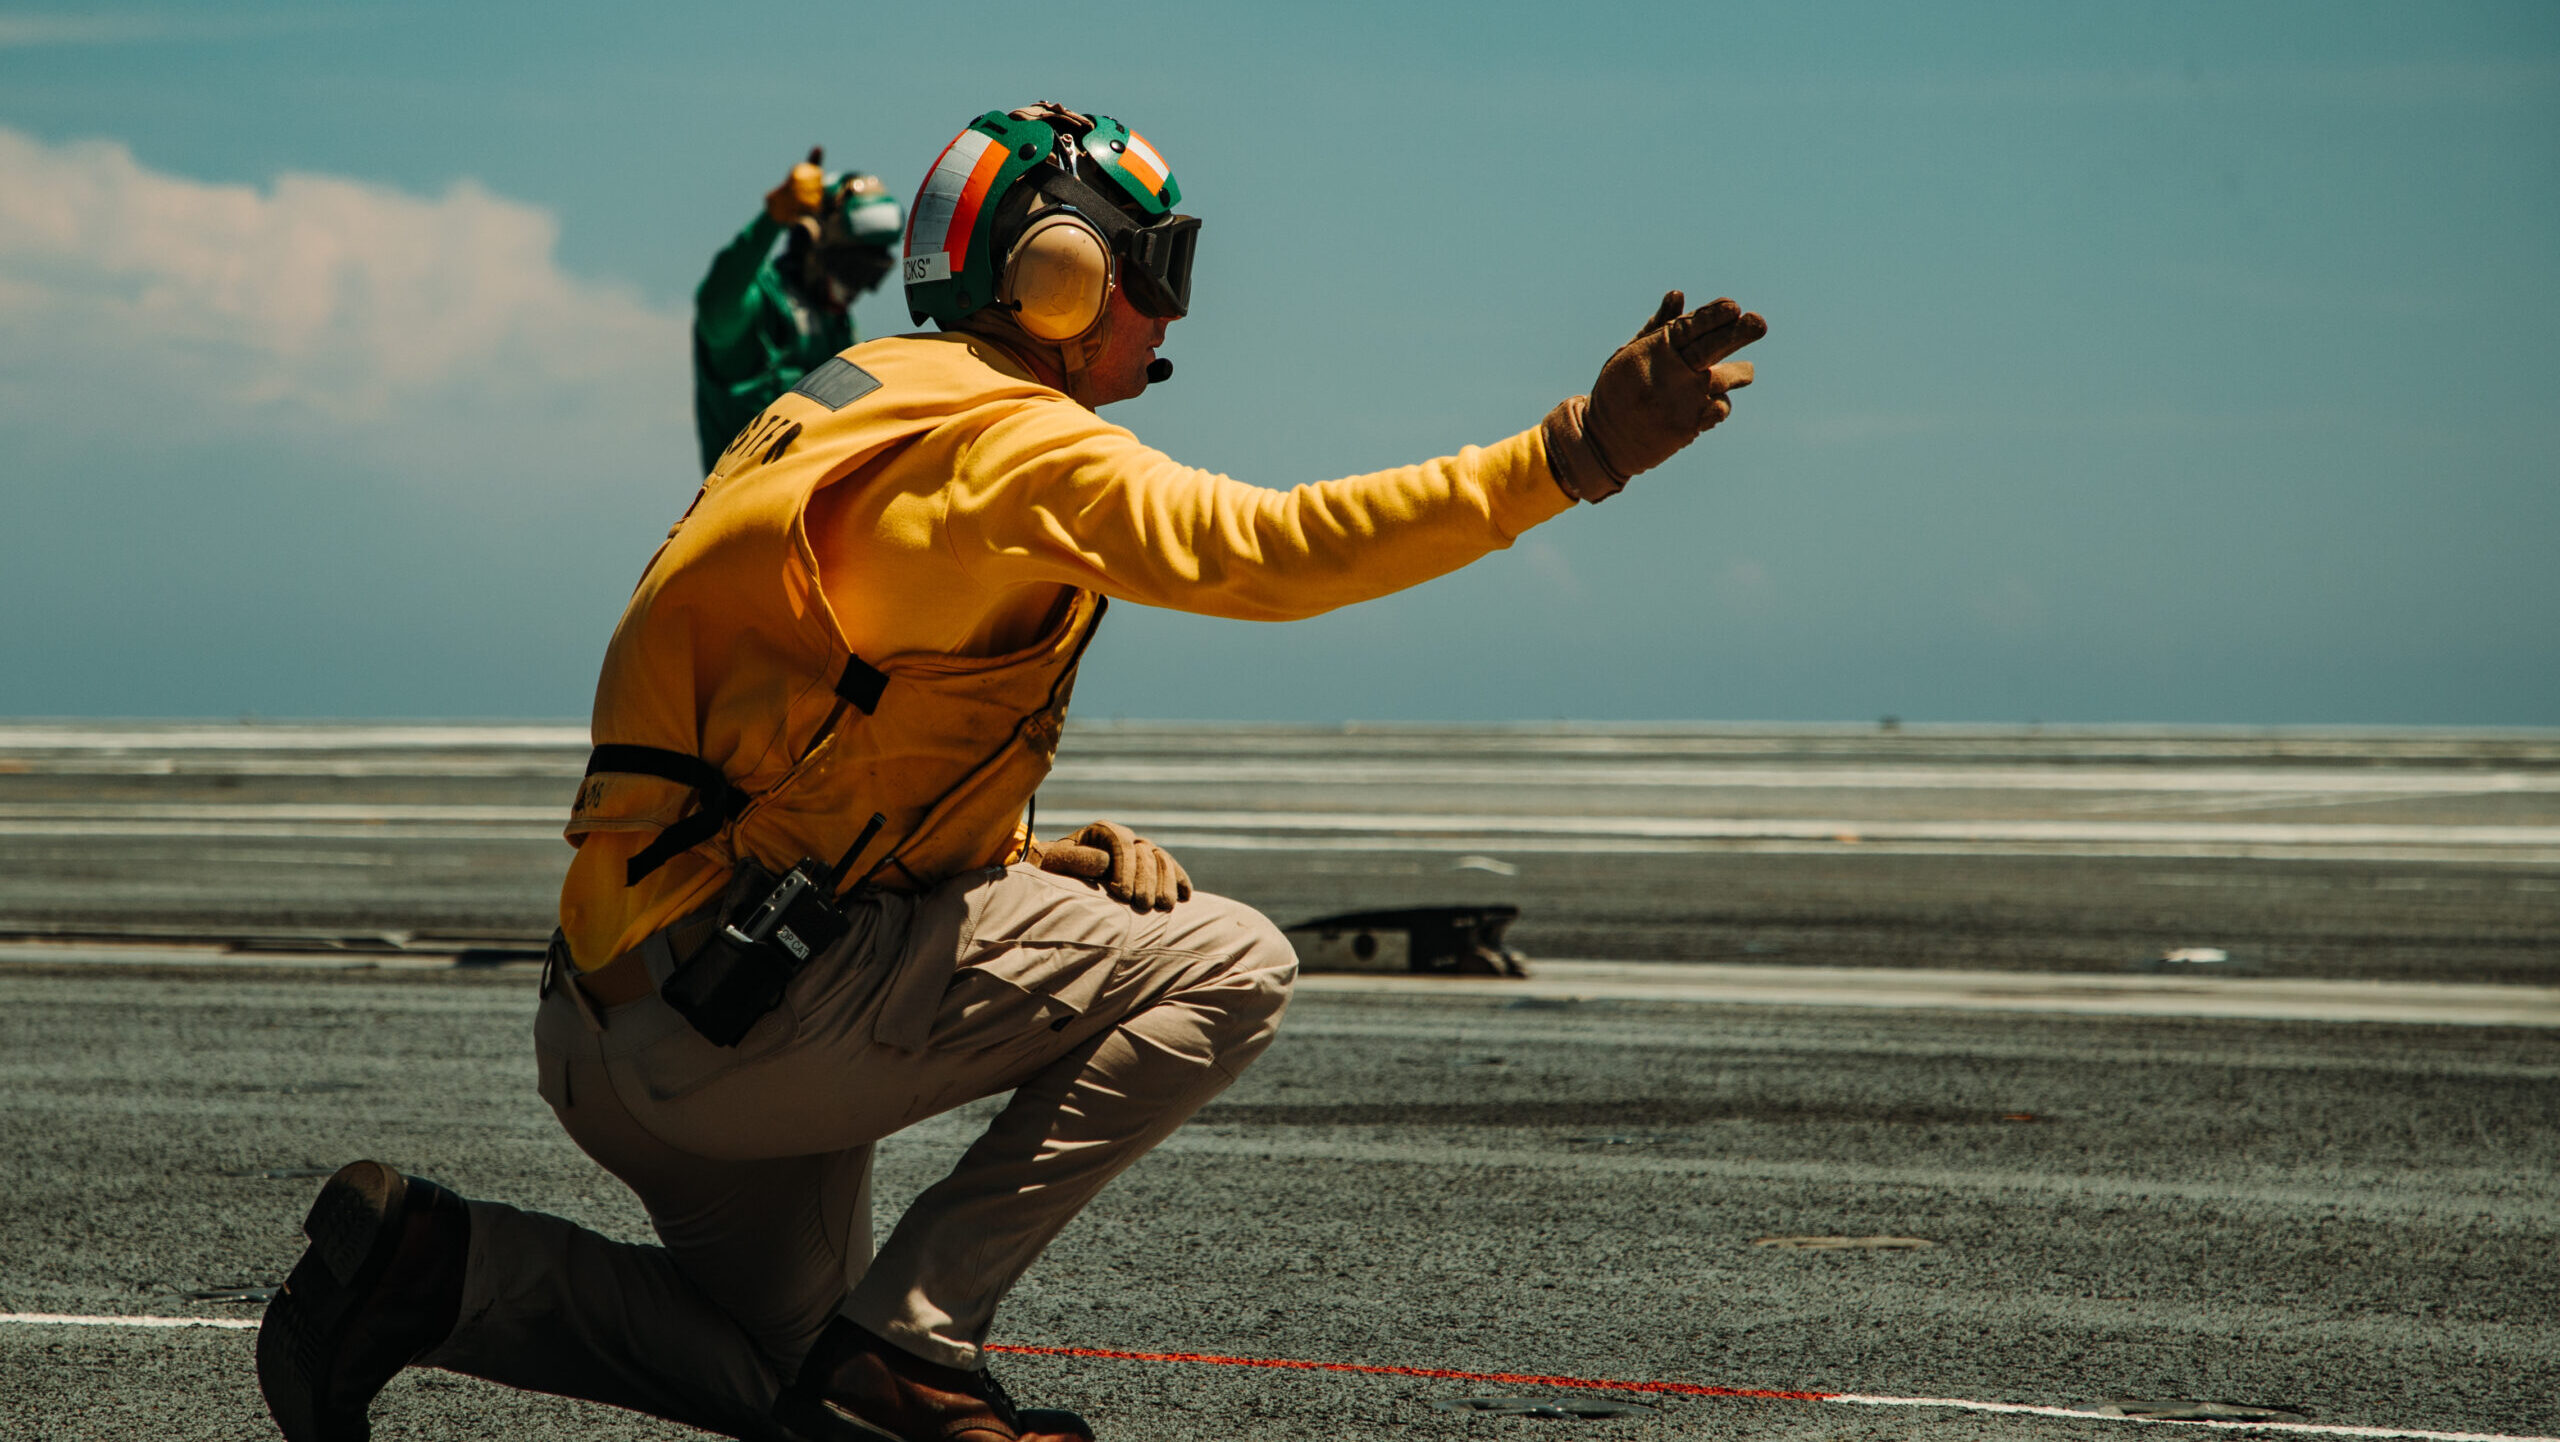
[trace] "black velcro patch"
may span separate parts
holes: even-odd
[[[807,373],[792,393],[805,396],[833,411],[839,410],[852,401],[880,388],[882,382],[858,366],[840,357],[831,358]]]
[[[835,690],[840,697],[867,715],[875,713],[890,678],[857,655],[850,657],[846,668],[836,683]]]

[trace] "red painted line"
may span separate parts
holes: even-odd
[[[2406,1442],[2560,1442],[2560,1438],[2354,1425],[2126,1418],[2077,1408],[1940,1397],[1899,1397],[1844,1393],[1729,1388],[1666,1382],[1634,1382],[1565,1377],[1196,1354],[1021,1345],[991,1345],[989,1352],[1383,1375],[1707,1397],[1818,1401],[1871,1406],[1957,1409],[1980,1413],[2121,1422],[2133,1426],[2191,1427],[2220,1432],[2260,1432],[2363,1439],[2402,1439]],[[246,1318],[226,1318],[0,1313],[0,1323],[165,1328],[205,1327],[254,1331],[261,1323]]]
[[[985,1347],[990,1352],[1031,1355],[1200,1364],[1254,1368],[1336,1372],[1478,1382],[1708,1397],[1827,1401],[1845,1394],[1823,1392],[1735,1388],[1662,1381],[1628,1381],[1285,1359],[1236,1357],[1211,1354],[1145,1352],[1094,1348],[996,1344]]]

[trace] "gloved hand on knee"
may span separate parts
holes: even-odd
[[[1684,314],[1681,291],[1666,294],[1653,317],[1605,363],[1588,397],[1575,396],[1556,406],[1542,425],[1550,464],[1559,485],[1577,499],[1596,502],[1616,493],[1633,477],[1659,465],[1732,413],[1728,392],[1751,384],[1753,366],[1726,358],[1767,334],[1766,321],[1724,298]]]
[[[1098,820],[1056,841],[1032,841],[1027,858],[1043,870],[1099,884],[1107,896],[1142,910],[1169,911],[1178,901],[1189,900],[1193,890],[1185,869],[1161,847],[1117,823]]]

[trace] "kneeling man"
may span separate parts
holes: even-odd
[[[595,750],[567,832],[576,847],[536,1032],[540,1090],[574,1140],[644,1202],[660,1245],[639,1247],[360,1161],[330,1180],[309,1215],[310,1249],[269,1311],[258,1345],[261,1385],[293,1442],[364,1438],[370,1398],[412,1362],[629,1407],[739,1437],[994,1442],[1090,1436],[1072,1413],[1018,1410],[984,1367],[997,1304],[1044,1247],[1101,1188],[1236,1078],[1272,1040],[1295,972],[1291,948],[1262,915],[1202,893],[1160,848],[1106,821],[1049,842],[1030,835],[1025,808],[1052,762],[1079,661],[1110,599],[1254,621],[1308,617],[1452,572],[1581,502],[1603,500],[1725,418],[1751,367],[1726,359],[1766,329],[1728,300],[1686,312],[1676,291],[1581,395],[1515,436],[1444,459],[1279,491],[1184,466],[1095,414],[1170,373],[1155,351],[1187,308],[1196,222],[1160,153],[1120,122],[1048,105],[983,115],[943,150],[916,195],[902,262],[911,311],[940,331],[865,342],[818,366],[736,435],[647,569],[608,650],[593,717]],[[877,1140],[971,1100],[1007,1093],[994,1122],[874,1251],[868,1175]]]

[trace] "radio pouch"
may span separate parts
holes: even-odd
[[[752,861],[742,861],[726,895],[737,899],[702,946],[669,974],[659,990],[662,999],[708,1040],[722,1047],[736,1047],[757,1022],[779,1005],[788,983],[803,966],[840,940],[850,925],[842,909],[834,903],[832,871],[822,863],[805,859],[777,880]]]

